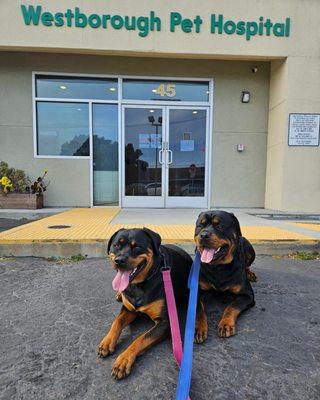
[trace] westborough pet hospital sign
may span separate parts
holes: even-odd
[[[163,23],[161,17],[157,15],[155,11],[150,11],[148,15],[143,16],[113,15],[109,13],[101,14],[94,13],[88,14],[81,11],[79,7],[72,9],[68,9],[54,13],[43,9],[42,5],[32,6],[21,5],[21,10],[23,18],[25,24],[37,26],[40,24],[47,27],[55,27],[84,28],[89,27],[93,29],[120,30],[136,31],[140,37],[144,37],[148,36],[150,32],[163,30]],[[237,35],[245,37],[248,41],[255,35],[263,36],[290,37],[290,18],[286,18],[283,22],[274,22],[269,18],[261,16],[255,21],[246,21],[242,20],[236,21],[227,18],[222,14],[217,14],[213,13],[207,17],[210,21],[210,34],[216,34]],[[201,33],[204,17],[197,15],[192,18],[185,18],[180,12],[170,12],[169,23],[168,29],[173,33],[179,30],[185,33]]]

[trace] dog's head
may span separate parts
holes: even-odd
[[[241,231],[238,219],[234,215],[234,214],[223,211],[209,211],[200,213],[196,223],[195,234],[195,240],[197,247],[201,254],[201,262],[209,264],[227,264],[232,263],[234,251],[238,244],[241,235]]]
[[[108,243],[108,253],[114,269],[118,272],[113,282],[113,288],[118,291],[124,291],[129,284],[130,283],[135,283],[142,282],[147,275],[149,270],[153,266],[155,259],[159,254],[159,249],[161,242],[161,237],[155,232],[146,228],[141,229],[121,229],[113,234]]]

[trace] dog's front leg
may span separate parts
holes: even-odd
[[[98,356],[105,357],[114,352],[117,341],[123,329],[133,321],[137,317],[137,313],[129,311],[126,307],[122,306],[121,310],[118,316],[115,318],[109,331],[102,340],[98,348]]]
[[[132,366],[138,356],[140,355],[155,344],[161,341],[166,338],[169,334],[169,324],[167,320],[163,319],[158,319],[160,320],[155,320],[155,325],[148,331],[143,334],[133,341],[133,343],[124,351],[119,355],[114,364],[112,372],[113,377],[118,380],[123,378],[129,375],[131,371]]]
[[[200,290],[198,297],[197,308],[196,318],[195,333],[195,337],[194,341],[199,344],[204,342],[207,338],[208,332],[208,325],[206,312],[202,294]]]
[[[218,325],[218,335],[221,337],[230,337],[236,333],[235,327],[237,319],[241,312],[245,311],[245,310],[254,305],[254,298],[253,293],[251,288],[247,288],[249,290],[243,293],[239,293],[233,302],[226,308],[220,321]]]

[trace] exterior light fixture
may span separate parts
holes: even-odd
[[[250,101],[250,92],[248,91],[242,91],[242,94],[241,99],[242,103],[249,103]]]
[[[199,112],[194,110],[194,111],[191,113],[196,114]]]
[[[150,113],[154,113],[154,110],[152,109],[149,110]]]
[[[116,88],[112,87],[108,89],[113,92],[116,91]]]
[[[67,87],[63,85],[62,86],[61,84],[60,89],[65,90],[67,89]]]
[[[155,93],[156,93],[156,89],[152,89],[152,92]]]
[[[78,111],[82,111],[82,109],[81,108],[77,108]]]

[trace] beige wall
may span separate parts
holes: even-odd
[[[110,0],[106,2],[99,0],[84,1],[80,0],[54,0],[21,2],[20,0],[0,0],[0,47],[7,48],[47,49],[80,52],[128,52],[132,54],[145,53],[150,56],[167,54],[184,56],[189,55],[209,57],[216,56],[277,58],[292,55],[313,55],[316,47],[318,56],[320,49],[316,44],[320,4],[319,0],[271,0],[267,1],[257,0],[236,1],[232,0],[215,0],[211,1],[203,0],[194,1],[190,0],[174,2],[167,0],[141,0],[134,2],[130,0]],[[162,20],[162,32],[154,32],[145,37],[139,37],[136,31],[94,29],[88,28],[46,27],[42,25],[36,26],[25,26],[20,9],[21,3],[28,5],[43,5],[43,11],[57,12],[78,6],[84,12],[88,14],[94,13],[101,14],[106,13],[132,16],[147,15],[152,9]],[[273,22],[283,22],[287,16],[291,18],[291,36],[287,38],[257,36],[248,42],[244,36],[210,34],[210,13],[223,14],[225,19],[251,21],[257,21],[260,16],[271,18]],[[203,20],[200,33],[184,33],[179,29],[173,33],[169,31],[169,16],[171,11],[179,11],[183,17],[192,19],[197,15],[201,16]]]
[[[0,145],[0,159],[4,159],[14,166],[25,169],[31,176],[37,176],[44,168],[48,168],[51,182],[47,195],[47,204],[51,206],[88,206],[90,201],[89,182],[89,160],[33,159],[32,110],[32,71],[144,75],[199,77],[212,77],[215,81],[214,110],[212,139],[212,189],[211,202],[212,206],[241,206],[260,207],[264,204],[267,130],[267,120],[269,76],[269,64],[264,62],[197,60],[153,59],[130,58],[103,56],[58,55],[29,53],[1,53],[0,70],[0,89],[4,96],[0,96],[0,133],[4,146]],[[241,104],[241,90],[250,90],[253,100],[248,104]],[[243,153],[238,153],[235,146],[239,143],[245,144],[246,148]],[[254,65],[259,69],[255,75],[250,71]]]

